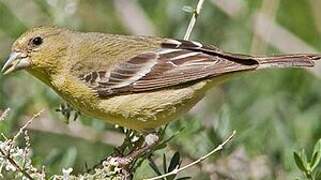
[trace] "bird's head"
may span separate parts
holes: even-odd
[[[31,72],[45,74],[53,73],[57,70],[57,66],[66,53],[67,45],[67,37],[66,33],[68,30],[58,28],[54,27],[41,27],[37,28],[34,28],[28,31],[19,37],[14,43],[12,47],[12,51],[9,57],[5,63],[1,71],[3,74],[7,74],[11,72],[24,69]]]

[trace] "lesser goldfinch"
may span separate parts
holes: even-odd
[[[257,57],[227,53],[214,46],[202,44],[198,42],[154,37],[117,35],[92,32],[84,33],[56,27],[41,27],[29,30],[14,42],[11,55],[3,67],[2,72],[7,74],[13,71],[24,69],[49,86],[66,101],[84,114],[132,129],[140,131],[146,131],[156,128],[177,118],[195,105],[204,95],[209,88],[233,75],[238,75],[244,72],[267,68],[302,67],[314,67],[314,61],[321,58],[319,54],[297,54],[266,57]]]

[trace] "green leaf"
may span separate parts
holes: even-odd
[[[76,147],[72,147],[68,148],[63,157],[61,164],[61,166],[65,168],[72,167],[73,167],[76,161],[77,156],[78,152]]]
[[[167,139],[163,141],[158,145],[154,148],[152,149],[155,151],[162,149],[164,149],[167,145],[167,143],[171,141],[171,140],[177,136],[182,132],[184,128],[179,129],[175,134],[174,134]]]
[[[179,167],[181,162],[180,158],[180,154],[179,152],[175,152],[171,159],[168,169],[168,172],[170,172],[174,170]],[[175,175],[168,176],[167,179],[168,180],[174,180],[177,175],[178,174],[173,174]]]
[[[164,173],[167,173],[167,166],[166,155],[164,152],[163,157],[163,169]]]
[[[312,159],[310,164],[311,168],[311,172],[312,171],[317,167],[320,162],[321,158],[321,152],[317,152],[313,154]]]
[[[44,161],[44,165],[51,165],[56,162],[60,159],[63,153],[64,152],[58,149],[52,149]]]
[[[176,179],[177,180],[182,180],[193,179],[190,177],[183,177]]]
[[[175,152],[175,153],[171,159],[167,172],[171,172],[172,171],[179,166],[180,162],[180,154],[179,152]]]
[[[317,143],[316,143],[314,147],[313,154],[317,152],[320,152],[321,150],[321,139],[319,139]]]
[[[319,170],[318,170],[315,172],[314,179],[319,180],[321,179],[321,171]]]
[[[151,157],[148,158],[149,162],[148,165],[149,163],[149,165],[154,171],[158,176],[162,175],[162,174],[154,161]]]
[[[294,152],[293,155],[294,155],[294,159],[296,164],[299,169],[305,172],[307,172],[307,168],[305,167],[305,163],[304,162],[300,156],[297,152]]]
[[[308,163],[307,156],[305,152],[305,149],[302,149],[299,154],[299,156],[303,162],[305,167],[306,167],[307,171],[308,169]]]
[[[311,171],[312,171],[317,167],[321,160],[321,139],[315,144],[314,148],[311,161]]]

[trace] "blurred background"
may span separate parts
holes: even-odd
[[[302,176],[294,163],[293,151],[303,148],[310,152],[314,144],[321,136],[321,68],[317,67],[311,71],[297,69],[281,70],[270,70],[247,74],[236,78],[208,92],[208,96],[187,115],[169,126],[167,134],[172,134],[183,128],[182,132],[164,149],[169,157],[176,151],[183,153],[183,164],[190,162],[205,154],[213,148],[235,129],[238,133],[228,148],[201,164],[183,173],[196,179],[292,179]],[[191,16],[191,10],[196,6],[197,0],[22,0],[0,0],[0,66],[9,54],[11,45],[18,36],[31,27],[43,25],[55,25],[81,31],[94,31],[123,34],[150,35],[177,38],[183,37]],[[27,119],[44,108],[45,112],[29,126],[33,153],[33,162],[38,168],[45,164],[50,174],[60,173],[62,168],[73,167],[76,174],[98,163],[112,151],[114,146],[121,144],[123,136],[114,127],[92,118],[83,117],[78,121],[65,124],[63,116],[55,111],[63,101],[51,90],[25,72],[18,72],[9,76],[0,76],[0,113],[9,107],[11,111],[8,119],[0,124],[0,131],[12,136]],[[321,0],[232,0],[206,0],[190,39],[216,45],[226,51],[258,55],[268,55],[284,53],[319,52],[321,48]],[[146,163],[137,171],[136,178],[156,176]],[[155,157],[161,156],[165,151],[160,151]]]

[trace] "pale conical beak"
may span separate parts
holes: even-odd
[[[24,54],[17,52],[12,52],[9,57],[6,61],[1,71],[1,73],[3,73],[5,75],[17,70],[23,69],[30,66],[31,64],[31,63],[28,57],[27,58]]]

